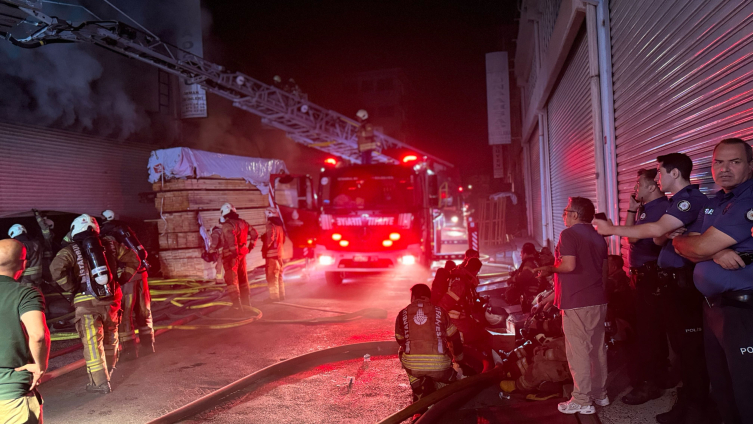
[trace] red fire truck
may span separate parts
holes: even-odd
[[[317,196],[314,196],[312,179],[307,176],[276,175],[272,177],[273,197],[283,217],[288,234],[296,247],[312,251],[318,269],[324,271],[327,282],[334,285],[340,284],[346,275],[353,277],[360,273],[402,271],[414,266],[430,266],[431,262],[462,258],[469,245],[469,238],[458,179],[451,169],[439,164],[419,160],[415,155],[408,155],[398,164],[342,165],[328,158],[329,166],[319,176]]]

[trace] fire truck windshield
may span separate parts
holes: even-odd
[[[354,210],[409,211],[413,207],[414,200],[413,189],[414,191],[413,175],[396,166],[394,170],[384,169],[379,171],[401,171],[399,172],[356,172],[352,169],[342,173],[328,177],[323,177],[321,181],[323,204],[325,208]],[[378,169],[369,169],[373,171]]]

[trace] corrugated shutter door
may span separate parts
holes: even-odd
[[[739,137],[749,141],[753,135],[753,88],[753,2],[686,0],[661,1],[643,0],[611,0],[610,5],[615,116],[615,130],[621,222],[625,219],[629,196],[632,192],[638,168],[654,168],[657,155],[675,152],[687,153],[694,161],[693,178],[707,194],[715,190],[710,171],[712,147],[722,138]]]
[[[151,191],[151,186],[148,182],[147,164],[151,149],[147,146],[69,132],[8,124],[0,124],[0,151],[5,159],[0,174],[0,216],[28,212],[31,208],[79,213],[100,214],[103,209],[112,209],[126,217],[139,218],[149,218],[158,216],[153,203],[139,203],[138,193]]]
[[[538,128],[534,130],[529,141],[530,145],[531,193],[533,238],[540,246],[544,246],[544,239],[542,223],[542,204],[541,181],[542,172],[541,159],[541,153],[539,143],[539,133]]]
[[[547,105],[549,138],[550,169],[554,239],[556,244],[560,233],[565,228],[561,214],[568,202],[569,197],[585,197],[590,199],[596,204],[597,191],[596,184],[595,152],[593,136],[592,113],[588,62],[587,41],[584,27],[576,39],[560,80]]]

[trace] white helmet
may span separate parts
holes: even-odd
[[[364,120],[368,119],[368,112],[364,109],[360,109],[356,114],[356,115],[359,119]]]
[[[99,235],[100,230],[99,226],[97,222],[94,218],[87,214],[83,214],[78,217],[72,222],[71,227],[71,236],[74,236],[80,233],[85,231],[90,228]]]
[[[488,305],[485,311],[485,317],[487,321],[491,327],[498,327],[505,326],[508,315],[505,309]]]
[[[18,236],[23,233],[27,233],[26,229],[23,225],[19,224],[15,224],[9,229],[8,234],[8,236],[12,238],[16,238]]]
[[[224,204],[223,204],[220,210],[221,216],[223,217],[227,215],[232,212],[237,214],[237,212],[234,206],[230,203],[226,203]]]
[[[280,76],[279,75],[275,75],[273,78],[274,82],[279,83],[282,81]]]
[[[110,221],[115,219],[115,215],[113,211],[108,209],[108,210],[103,211],[102,213],[103,219],[104,217],[106,221]]]
[[[265,217],[268,218],[275,217],[279,217],[279,214],[276,208],[270,207],[269,207],[265,209]]]

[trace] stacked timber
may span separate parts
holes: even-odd
[[[214,279],[218,277],[215,264],[204,261],[201,256],[207,245],[202,233],[208,238],[213,227],[219,225],[220,207],[228,201],[235,206],[239,216],[256,229],[260,235],[265,231],[265,220],[264,209],[269,206],[268,196],[261,193],[256,187],[242,179],[202,178],[175,179],[154,183],[152,188],[156,193],[155,206],[162,218],[158,221],[161,266],[165,278],[181,278]],[[264,264],[261,254],[261,242],[246,257],[248,271]]]

